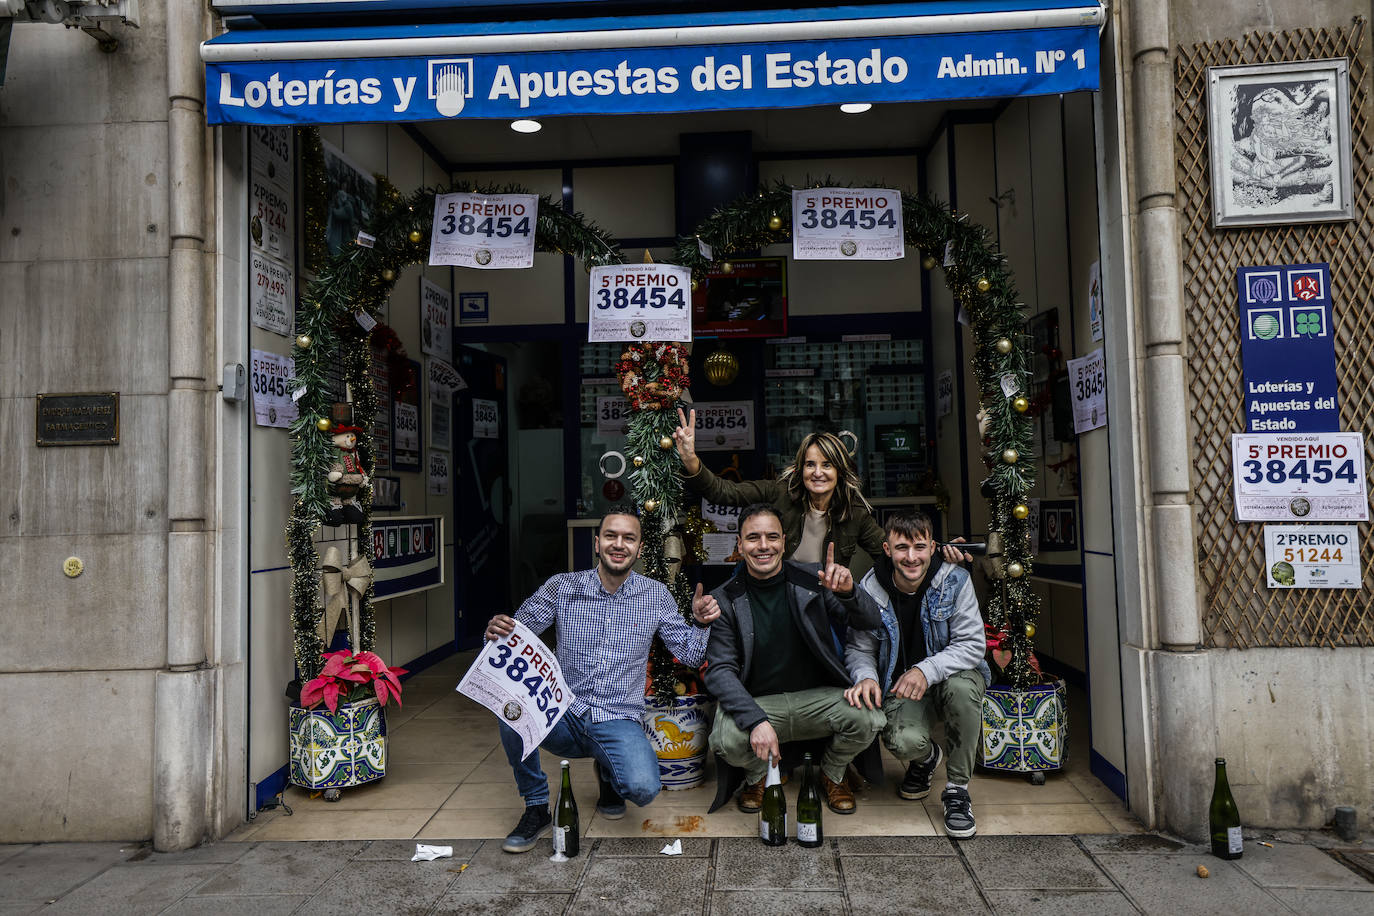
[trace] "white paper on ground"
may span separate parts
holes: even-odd
[[[452,857],[452,846],[442,846],[421,844],[417,844],[415,854],[410,861],[431,861],[440,858]]]
[[[668,844],[661,850],[661,854],[673,856],[683,854],[681,840],[677,839],[670,844]]]

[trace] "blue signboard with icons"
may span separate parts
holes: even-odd
[[[1327,432],[1340,430],[1329,267],[1326,263],[1245,267],[1237,269],[1247,432]]]

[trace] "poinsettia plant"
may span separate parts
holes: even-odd
[[[348,702],[363,699],[374,693],[383,707],[392,697],[400,707],[401,686],[398,676],[408,673],[406,669],[388,666],[376,653],[369,651],[354,654],[350,649],[323,653],[324,666],[320,674],[301,688],[300,704],[303,709],[312,709],[323,703],[331,713],[336,712],[340,702]]]

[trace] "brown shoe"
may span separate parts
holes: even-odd
[[[854,813],[856,806],[854,795],[844,781],[837,783],[831,781],[823,772],[821,778],[821,785],[828,807],[835,813],[845,815]]]
[[[762,807],[765,785],[763,779],[754,784],[745,784],[739,796],[737,804],[740,811],[747,813],[757,813]]]

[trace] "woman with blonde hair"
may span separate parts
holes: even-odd
[[[803,437],[794,462],[777,480],[735,482],[718,477],[702,464],[695,451],[695,410],[688,415],[678,408],[680,424],[673,434],[684,468],[684,486],[714,504],[743,506],[759,502],[771,504],[779,513],[785,537],[784,558],[811,563],[821,563],[831,542],[835,545],[835,562],[848,567],[856,548],[860,546],[873,558],[883,556],[884,531],[872,517],[871,507],[862,494],[858,472],[840,438],[828,432],[813,432]]]

